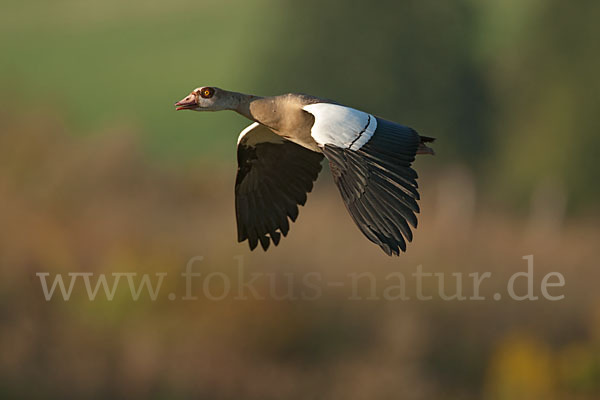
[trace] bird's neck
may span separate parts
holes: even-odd
[[[257,116],[255,112],[253,114],[253,110],[252,104],[256,101],[262,99],[262,97],[240,93],[233,93],[236,100],[234,106],[233,104],[232,110],[253,121],[258,122]]]

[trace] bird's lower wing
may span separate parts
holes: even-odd
[[[314,152],[282,138],[261,124],[253,123],[240,134],[237,147],[238,169],[235,186],[235,203],[239,242],[248,240],[250,248],[254,249],[259,241],[265,251],[269,246],[271,240],[277,246],[281,234],[286,235],[289,230],[288,218],[295,222],[298,215],[298,205],[304,205],[321,168],[322,154]]]

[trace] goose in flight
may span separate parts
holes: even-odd
[[[186,97],[174,104],[177,110],[212,111],[233,110],[254,122],[241,132],[237,141],[237,156],[238,166],[235,187],[235,205],[239,242],[248,240],[251,251],[260,243],[265,251],[272,241],[275,246],[289,231],[289,219],[294,222],[298,215],[298,205],[304,205],[320,170],[323,157],[327,159],[335,182],[350,215],[363,234],[389,255],[398,255],[413,238],[411,227],[416,229],[419,197],[416,172],[410,167],[417,154],[435,154],[426,144],[435,139],[420,135],[413,129],[331,101],[304,94],[290,94],[268,97],[259,97],[206,86],[195,89]]]

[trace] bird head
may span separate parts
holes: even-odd
[[[174,104],[177,110],[211,111],[216,111],[228,109],[231,109],[232,104],[232,99],[228,96],[229,92],[222,90],[218,88],[205,86],[194,89],[189,95]]]

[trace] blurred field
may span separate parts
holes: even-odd
[[[454,166],[421,177],[425,200],[420,228],[406,256],[389,259],[363,238],[346,214],[328,175],[324,173],[288,238],[267,253],[250,253],[245,246],[236,244],[232,188],[235,166],[214,168],[200,160],[184,170],[149,163],[140,153],[140,134],[118,128],[75,141],[58,120],[48,115],[32,121],[13,114],[2,116],[2,131],[21,134],[0,136],[0,192],[2,233],[0,250],[2,315],[0,371],[2,397],[104,397],[183,398],[200,396],[207,398],[468,398],[597,398],[600,388],[600,299],[595,288],[600,277],[594,260],[600,235],[596,222],[569,220],[552,232],[533,218],[510,218],[482,205],[472,195],[477,191],[465,170]],[[560,271],[568,284],[558,292],[567,296],[563,301],[514,302],[509,300],[476,302],[349,300],[349,290],[325,290],[318,301],[237,300],[168,301],[163,293],[155,303],[145,297],[134,303],[123,288],[114,301],[89,301],[80,287],[68,303],[58,298],[46,303],[35,272],[167,272],[177,278],[191,256],[205,256],[198,272],[220,271],[235,278],[235,255],[243,255],[245,273],[269,272],[281,275],[319,272],[334,282],[351,273],[371,272],[381,280],[392,271],[412,272],[419,263],[429,272],[494,272],[488,294],[501,290],[511,273],[526,270],[522,255],[535,254],[537,284],[545,272]],[[182,292],[180,279],[170,279],[161,293]],[[361,295],[369,295],[366,281]]]
[[[600,399],[600,310],[598,250],[600,220],[597,159],[599,146],[597,111],[599,54],[590,50],[598,33],[599,5],[589,0],[574,6],[555,0],[544,2],[395,2],[360,3],[303,1],[157,1],[35,0],[2,4],[0,23],[0,398],[303,399]],[[388,258],[361,235],[346,213],[326,167],[287,238],[266,253],[236,243],[233,189],[235,174],[235,137],[248,122],[230,113],[174,113],[171,103],[202,83],[261,95],[300,91],[331,98],[416,127],[424,134],[438,137],[437,156],[418,159],[423,208],[414,242],[400,258]],[[372,272],[379,288],[391,272],[413,273],[419,264],[427,272],[453,273],[492,272],[485,289],[486,301],[349,300],[349,288],[328,287],[318,300],[180,300],[185,284],[179,276],[193,256],[203,256],[198,272],[221,272],[235,280],[240,255],[244,273],[275,274],[277,291],[287,289],[286,277],[317,273],[333,283],[356,273]],[[45,301],[36,272],[168,273],[157,301],[134,300],[120,287],[113,301],[89,301],[80,285],[70,299]],[[522,256],[534,254],[536,295],[543,275],[557,271],[565,276],[564,301],[493,301],[490,294],[504,292],[509,276],[527,268]],[[369,280],[360,280],[359,294],[369,297]]]

